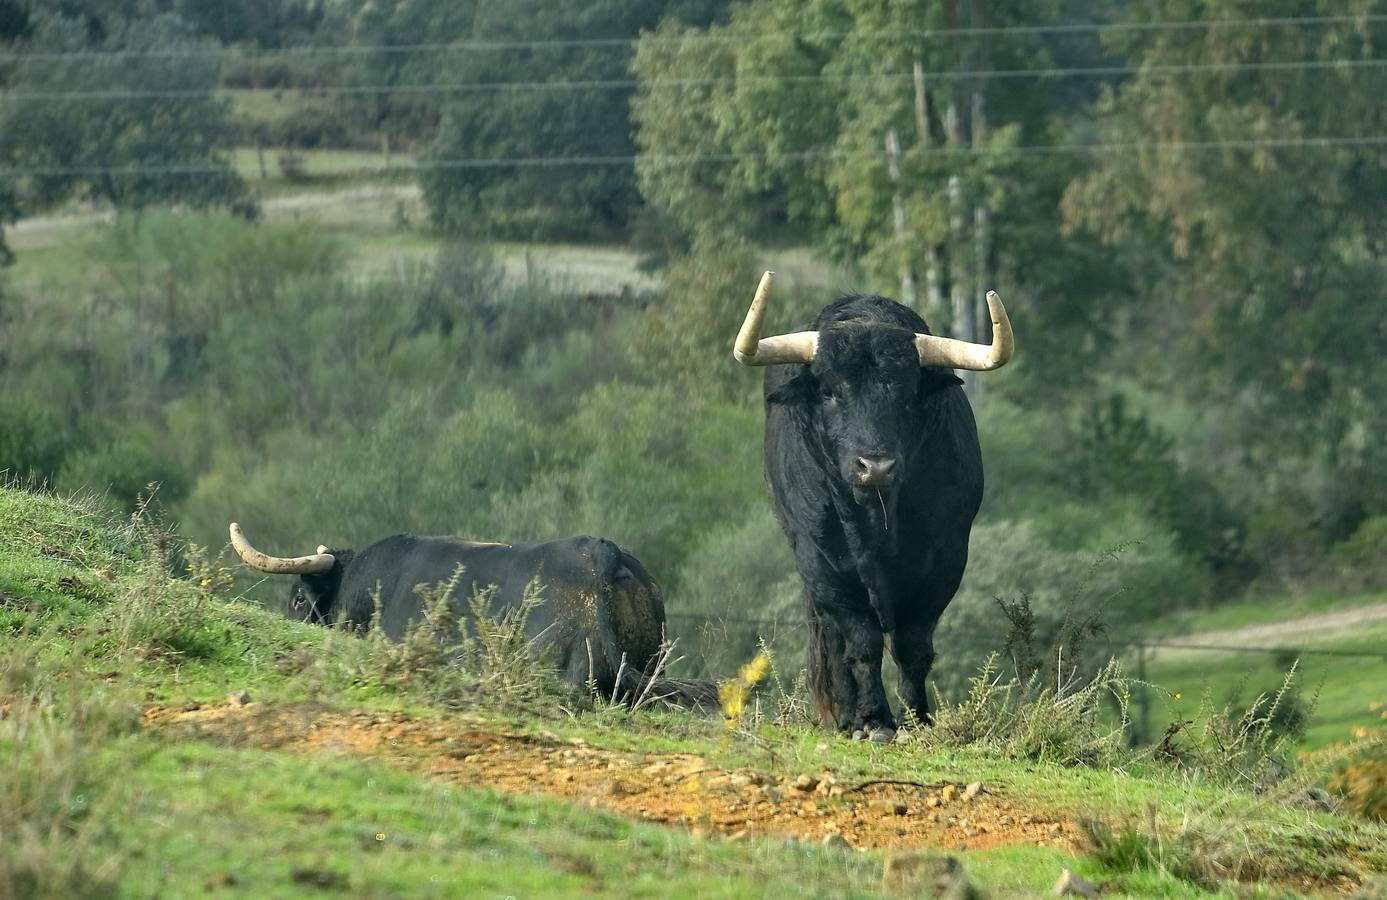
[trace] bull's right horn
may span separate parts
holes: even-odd
[[[316,554],[294,558],[281,558],[269,556],[253,548],[246,539],[239,525],[233,522],[229,527],[231,545],[243,562],[248,566],[259,571],[276,574],[311,574],[329,571],[337,561],[331,553],[322,552],[322,546]]]
[[[766,306],[775,274],[767,270],[763,275],[743,324],[734,344],[734,357],[743,364],[749,366],[762,366],[778,364],[811,363],[817,354],[818,331],[797,332],[765,338],[760,337]]]

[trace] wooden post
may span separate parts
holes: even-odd
[[[900,185],[901,175],[899,164],[900,146],[897,130],[892,128],[887,131],[885,142],[889,175],[893,185],[893,231],[898,247],[908,242],[907,225]],[[901,288],[901,302],[912,308],[918,308],[914,271],[908,258],[901,262],[900,272]]]

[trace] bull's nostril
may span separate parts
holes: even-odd
[[[897,459],[889,457],[859,456],[854,459],[854,470],[858,480],[862,485],[883,487],[888,485],[892,482],[894,475],[893,470]]]

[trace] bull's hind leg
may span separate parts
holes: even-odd
[[[894,732],[894,724],[880,675],[884,643],[883,635],[871,610],[854,610],[837,607],[826,610],[812,606],[809,612],[809,682],[822,722],[842,732],[879,741],[889,741]]]

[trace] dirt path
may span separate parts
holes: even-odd
[[[837,779],[832,772],[775,773],[751,769],[722,770],[696,755],[628,752],[595,747],[580,739],[498,733],[478,721],[463,718],[419,719],[403,714],[344,713],[309,704],[253,704],[147,708],[142,716],[145,726],[179,736],[287,752],[368,758],[443,782],[524,794],[545,794],[646,821],[732,837],[776,835],[812,842],[845,840],[852,847],[974,849],[1017,844],[1048,845],[1073,850],[1078,832],[1068,818],[1030,808],[999,785],[934,784],[866,783]]]
[[[1232,629],[1214,630],[1183,635],[1168,639],[1173,643],[1195,646],[1247,647],[1271,645],[1279,642],[1296,641],[1312,634],[1341,631],[1363,624],[1387,620],[1387,602],[1383,602],[1311,615],[1299,618]],[[1176,648],[1160,648],[1159,653],[1174,656],[1198,651]]]

